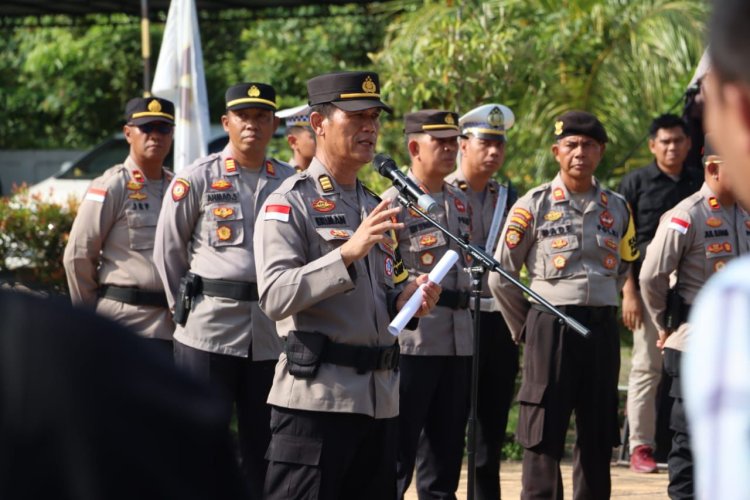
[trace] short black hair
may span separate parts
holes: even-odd
[[[741,81],[750,85],[750,31],[748,27],[748,19],[750,19],[750,3],[746,0],[713,0],[713,11],[709,25],[709,43],[708,48],[713,70],[721,81]]]
[[[687,123],[679,116],[672,114],[664,114],[655,118],[651,123],[649,130],[649,136],[651,139],[655,139],[660,129],[671,129],[679,126],[682,129],[686,136],[689,136],[689,129]]]
[[[329,103],[321,103],[323,104],[318,104],[310,106],[310,114],[316,112],[322,115],[326,118],[330,117],[336,108],[335,104]]]

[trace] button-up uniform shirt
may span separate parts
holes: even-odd
[[[322,163],[315,157],[308,169],[286,180],[278,190],[269,197],[259,215],[255,236],[256,257],[261,308],[277,322],[278,333],[285,338],[291,330],[321,332],[333,342],[358,346],[391,346],[397,341],[386,329],[395,313],[395,301],[400,291],[394,278],[402,273],[393,245],[374,245],[365,258],[355,261],[347,269],[342,259],[339,247],[353,235],[361,222],[379,203],[378,198],[365,190],[359,182],[350,191],[338,184]],[[269,404],[294,409],[365,414],[377,418],[390,418],[398,415],[398,371],[380,370],[358,374],[355,368],[327,363],[321,363],[315,378],[307,380],[297,379],[288,372],[286,355],[282,353],[277,365],[273,385],[268,398]]]
[[[63,260],[73,304],[91,307],[146,337],[165,339],[171,339],[174,328],[170,312],[165,308],[129,304],[98,296],[100,287],[106,285],[137,288],[146,291],[160,292],[164,289],[153,260],[154,235],[163,196],[172,175],[167,169],[162,169],[162,180],[149,180],[129,156],[124,163],[110,168],[101,176],[93,180],[78,210],[66,247]]]
[[[223,151],[198,160],[179,174],[173,181],[161,212],[157,229],[154,256],[157,268],[167,291],[170,307],[174,307],[178,293],[180,279],[189,271],[204,278],[248,282],[257,282],[253,241],[256,215],[268,195],[281,185],[282,181],[294,173],[291,167],[276,160],[267,160],[257,173],[242,167],[232,158],[229,144]],[[174,338],[185,345],[205,351],[247,358],[251,350],[253,361],[277,359],[281,349],[281,342],[276,333],[273,322],[264,315],[256,302],[234,300],[229,298],[201,294],[193,298],[193,304],[185,326],[177,326]]]

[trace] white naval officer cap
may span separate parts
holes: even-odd
[[[302,104],[302,105],[281,110],[274,114],[279,118],[284,119],[286,128],[297,127],[310,127],[309,119],[310,107],[306,104]]]
[[[471,110],[459,118],[459,125],[463,135],[470,135],[481,139],[505,141],[505,132],[513,126],[515,122],[515,118],[511,109],[505,105],[492,103],[482,105]]]

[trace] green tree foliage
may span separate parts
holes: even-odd
[[[402,112],[429,106],[465,111],[483,102],[498,101],[510,106],[516,114],[516,126],[510,131],[505,172],[519,185],[529,187],[549,179],[557,169],[549,153],[555,116],[569,109],[584,109],[599,115],[612,138],[598,175],[613,182],[625,171],[644,164],[649,154],[643,147],[628,165],[618,165],[628,151],[641,141],[652,118],[678,102],[703,51],[703,29],[707,11],[705,3],[698,0],[499,0],[484,2],[428,2],[389,26],[384,49],[373,58],[385,75],[387,98]]]

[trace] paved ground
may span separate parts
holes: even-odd
[[[631,472],[628,468],[613,465],[611,469],[612,481],[612,499],[645,500],[659,500],[668,499],[666,492],[668,481],[666,470],[655,474],[638,474]],[[503,462],[501,469],[501,486],[504,499],[519,499],[521,490],[521,462]],[[565,498],[572,499],[572,469],[571,462],[562,464],[565,492]],[[457,496],[460,500],[466,498],[466,470],[464,466]],[[417,500],[416,489],[412,486],[406,495],[406,500]]]

